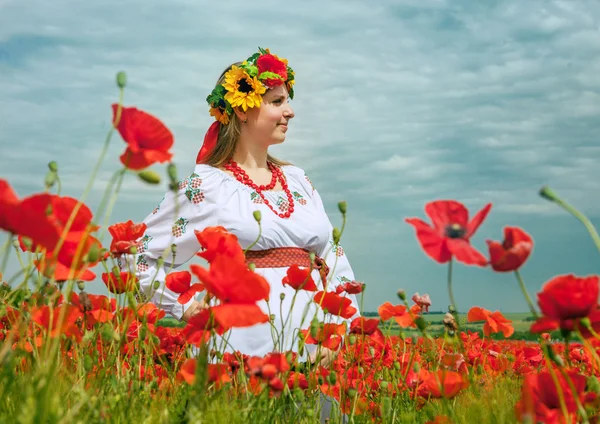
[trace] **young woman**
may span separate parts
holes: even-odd
[[[297,351],[298,330],[308,328],[315,313],[323,322],[324,312],[311,300],[315,293],[301,290],[294,297],[295,289],[281,282],[292,264],[314,268],[312,278],[321,287],[326,277],[328,291],[335,291],[337,286],[354,280],[353,272],[342,248],[333,241],[331,224],[319,195],[302,169],[272,157],[268,152],[269,147],[283,142],[294,113],[289,101],[293,96],[294,73],[285,60],[261,49],[257,54],[226,69],[207,98],[211,115],[217,118],[207,132],[193,172],[181,181],[177,192],[168,192],[157,208],[145,220],[147,230],[139,246],[135,260],[141,287],[155,304],[177,319],[187,320],[202,309],[203,303],[193,299],[184,305],[177,303],[178,295],[165,287],[165,274],[190,260],[201,248],[193,230],[200,231],[208,227],[221,226],[237,237],[242,248],[253,245],[246,255],[247,262],[255,263],[255,272],[263,276],[270,284],[269,302],[258,304],[266,314],[274,315],[273,325],[281,334],[276,337],[270,322],[245,328],[235,328],[226,333],[229,351],[237,350],[245,354],[262,356],[273,351]],[[177,246],[174,260],[165,255],[163,264],[159,259],[173,243]],[[258,238],[259,230],[254,211],[260,211],[262,232]],[[357,312],[348,321],[360,315],[355,296],[350,295]],[[310,251],[316,255],[314,263],[310,263]]]

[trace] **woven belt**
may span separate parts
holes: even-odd
[[[311,263],[309,251],[301,248],[291,247],[283,247],[257,251],[250,251],[246,252],[246,263],[254,263],[256,268],[267,268],[288,267],[295,265],[302,267],[317,269],[319,271],[324,288],[326,286],[327,276],[329,272],[329,268],[324,260],[316,255],[312,264]]]

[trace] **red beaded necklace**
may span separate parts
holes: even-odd
[[[281,218],[289,218],[294,210],[294,204],[293,197],[289,189],[281,168],[276,166],[269,162],[267,164],[272,174],[271,182],[267,185],[259,185],[255,184],[241,167],[234,161],[231,160],[223,167],[227,170],[233,173],[234,177],[240,182],[254,189],[259,194],[263,201],[275,214]],[[262,191],[268,191],[273,189],[277,182],[279,181],[287,197],[289,206],[286,212],[282,213],[278,212],[269,202],[264,195]]]

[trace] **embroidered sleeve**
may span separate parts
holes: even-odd
[[[134,269],[140,281],[140,287],[143,297],[175,318],[180,320],[184,312],[192,304],[193,298],[184,305],[177,302],[179,295],[166,288],[164,282],[167,274],[190,260],[201,248],[193,230],[201,230],[207,227],[218,225],[218,208],[214,198],[210,193],[216,194],[217,187],[211,188],[209,182],[204,181],[198,174],[194,173],[179,182],[177,192],[168,191],[159,204],[143,221],[148,226],[145,234],[138,242],[136,255],[128,255],[126,259],[129,269]]]

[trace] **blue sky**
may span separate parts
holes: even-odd
[[[521,225],[536,241],[533,255],[521,272],[532,294],[554,275],[568,273],[585,275],[599,272],[598,252],[580,223],[536,194],[546,183],[600,224],[600,145],[598,138],[600,127],[600,3],[583,1],[365,1],[293,2],[259,1],[255,2],[129,1],[80,2],[71,0],[0,1],[0,177],[8,179],[22,197],[41,190],[47,161],[58,160],[66,194],[80,196],[112,118],[110,104],[116,100],[115,73],[125,69],[129,79],[124,104],[134,105],[161,118],[175,135],[174,159],[182,174],[192,169],[203,135],[212,121],[204,101],[222,70],[232,62],[245,59],[261,45],[288,59],[296,72],[295,116],[285,143],[272,152],[305,169],[323,198],[334,226],[341,221],[335,204],[342,199],[348,201],[348,226],[342,241],[358,279],[368,284],[364,310],[372,310],[385,301],[397,302],[396,291],[430,293],[435,311],[447,306],[446,268],[423,255],[405,216],[423,216],[426,201],[454,198],[467,205],[473,214],[490,201],[494,207],[472,243],[487,255],[485,239],[501,239],[503,225]],[[461,310],[474,305],[494,310],[523,311],[527,310],[512,274],[495,274],[490,269],[456,266],[454,292]],[[141,221],[162,198],[164,187],[148,187],[132,176],[126,180],[110,222]],[[109,178],[119,166],[118,157],[125,145],[116,137],[88,203],[96,207]],[[90,291],[105,292],[101,283],[93,283]],[[8,271],[17,269],[12,260]]]

